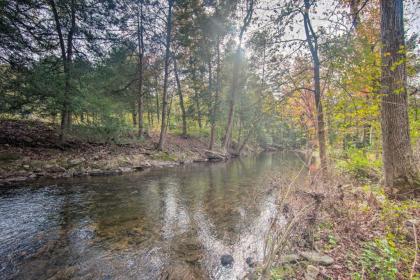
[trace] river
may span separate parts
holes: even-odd
[[[37,182],[29,185],[0,189],[0,279],[213,279],[242,279],[250,269],[245,259],[261,262],[264,251],[264,237],[276,212],[274,192],[270,190],[270,178],[275,175],[289,178],[300,170],[302,163],[296,156],[285,153],[266,153],[214,164],[205,163],[158,169],[112,177],[89,177]],[[227,254],[233,256],[233,265],[225,267],[221,265],[220,257]]]

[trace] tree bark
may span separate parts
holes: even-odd
[[[171,32],[172,30],[172,9],[174,0],[168,0],[167,28],[166,41],[165,61],[164,70],[164,81],[162,101],[162,107],[161,126],[160,137],[158,145],[158,150],[163,150],[165,142],[166,134],[166,130],[167,122],[166,122],[168,102],[167,98],[168,82],[169,73],[170,55]]]
[[[195,84],[197,80],[196,71],[195,65],[194,64],[193,59],[191,59],[192,75],[193,84],[194,96],[194,100],[196,108],[197,114],[197,120],[200,130],[202,127],[202,120],[200,104],[199,95],[199,90],[197,89],[197,85]]]
[[[155,92],[156,110],[157,121],[159,124],[160,120],[160,103],[159,98],[158,81],[158,74],[156,74],[155,77]]]
[[[69,102],[71,75],[71,67],[73,51],[73,36],[75,31],[76,23],[76,18],[75,13],[76,13],[74,0],[71,1],[70,12],[70,27],[69,31],[67,35],[67,50],[66,45],[62,31],[62,26],[60,20],[59,15],[56,4],[54,0],[49,0],[49,5],[52,11],[54,19],[56,31],[58,35],[60,49],[61,53],[61,57],[63,65],[64,77],[65,81],[64,86],[64,93],[62,107],[63,105],[61,116],[60,134],[59,135],[60,142],[64,141],[66,129],[67,131],[71,124],[70,100]]]
[[[382,43],[381,56],[382,60],[381,83],[381,120],[385,185],[391,187],[395,187],[408,184],[411,185],[416,184],[419,188],[418,171],[415,165],[410,140],[409,129],[408,108],[406,84],[406,67],[405,63],[406,57],[405,50],[403,16],[403,0],[381,0],[381,39]]]
[[[320,62],[318,53],[318,49],[317,36],[313,30],[309,16],[309,10],[311,6],[309,0],[304,0],[305,8],[303,15],[304,21],[304,25],[307,43],[311,53],[313,63],[314,83],[314,95],[316,108],[317,120],[317,132],[319,147],[319,154],[322,174],[324,178],[327,173],[326,141],[325,136],[325,128],[323,112],[323,108],[321,98],[320,73]]]
[[[144,110],[144,103],[143,84],[144,70],[143,66],[144,54],[144,50],[143,27],[143,5],[141,0],[139,10],[137,14],[137,28],[138,50],[138,71],[139,75],[138,98],[138,103],[137,101],[138,109],[138,136],[143,138],[144,130],[144,120],[143,116]]]
[[[216,45],[216,84],[214,98],[213,102],[214,102],[212,110],[211,121],[211,131],[209,148],[211,151],[214,147],[215,141],[216,127],[217,115],[219,103],[220,81],[220,38],[221,37],[217,36]]]
[[[134,127],[138,126],[137,125],[137,112],[135,108],[133,108],[132,111],[132,122]],[[135,104],[134,106],[136,106]]]
[[[180,81],[178,73],[177,62],[175,57],[173,55],[174,70],[177,87],[177,93],[179,98],[180,106],[182,117],[182,135],[183,137],[187,137],[187,128],[186,113],[184,104],[184,100],[181,87]]]

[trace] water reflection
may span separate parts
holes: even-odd
[[[266,192],[267,178],[272,171],[292,178],[301,168],[301,162],[292,155],[284,154],[264,154],[259,156],[246,158],[218,164],[203,164],[156,170],[142,173],[113,177],[75,179],[40,183],[36,186],[0,190],[0,228],[0,275],[6,279],[156,279],[163,275],[180,275],[184,278],[236,279],[244,276],[248,269],[244,259],[251,257],[255,260],[262,259],[263,237],[267,231],[271,220],[276,214],[273,194]],[[232,268],[225,268],[220,265],[220,257],[224,254],[231,254],[235,261]]]

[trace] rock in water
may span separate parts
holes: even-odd
[[[307,268],[305,275],[305,280],[315,280],[317,277],[319,273],[319,269],[316,267],[312,265],[308,265]]]
[[[227,255],[222,255],[220,259],[221,261],[222,266],[227,267],[232,267],[234,261],[233,256],[225,254]]]
[[[315,251],[308,251],[306,252],[301,252],[300,255],[304,258],[311,262],[316,263],[318,263],[322,265],[329,265],[333,264],[334,260],[334,259],[327,255],[322,255]]]

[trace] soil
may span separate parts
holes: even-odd
[[[61,144],[57,128],[53,126],[40,121],[0,120],[0,185],[9,185],[42,177],[49,177],[53,178],[90,175],[94,176],[105,175],[114,175],[129,172],[140,171],[146,168],[168,166],[207,161],[208,157],[206,154],[208,145],[206,140],[193,137],[182,137],[168,133],[165,145],[165,151],[160,151],[156,149],[159,138],[158,132],[150,132],[148,136],[141,140],[131,139],[130,144],[90,142],[74,136],[70,136]]]

